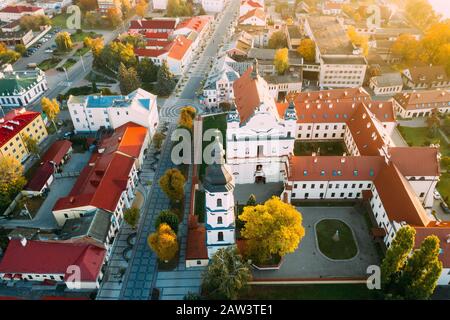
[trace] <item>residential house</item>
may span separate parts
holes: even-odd
[[[448,77],[444,67],[442,66],[416,66],[403,70],[402,75],[403,80],[406,88],[414,90],[425,89],[450,88],[450,78]]]

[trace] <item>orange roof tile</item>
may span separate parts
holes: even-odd
[[[436,147],[393,147],[389,149],[390,159],[397,167],[404,176],[439,176],[440,172],[440,164],[438,159],[439,149]]]
[[[169,49],[168,57],[178,60],[182,60],[192,44],[192,40],[189,39],[184,36],[181,35],[176,38],[172,43]]]

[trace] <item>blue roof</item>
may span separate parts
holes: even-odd
[[[87,107],[90,108],[104,108],[109,107],[113,104],[115,100],[119,100],[124,99],[124,96],[88,96],[87,99]]]

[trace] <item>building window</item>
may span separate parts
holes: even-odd
[[[217,220],[217,224],[222,224],[223,222],[223,218],[222,217],[218,217]]]
[[[217,207],[222,207],[222,199],[217,199]]]
[[[224,237],[223,232],[218,232],[218,241],[224,241]]]

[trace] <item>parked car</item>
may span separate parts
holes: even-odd
[[[74,134],[74,132],[72,131],[67,131],[69,132],[65,132],[63,136],[65,136],[63,137],[67,139],[73,136]]]
[[[436,189],[433,194],[434,199],[439,200],[443,199],[442,198],[440,194]]]
[[[442,202],[441,201],[440,205],[442,209],[444,212],[444,213],[449,214],[450,214],[450,209],[447,205],[446,203]]]
[[[53,49],[49,48],[45,50],[45,53],[52,53],[55,51]]]

